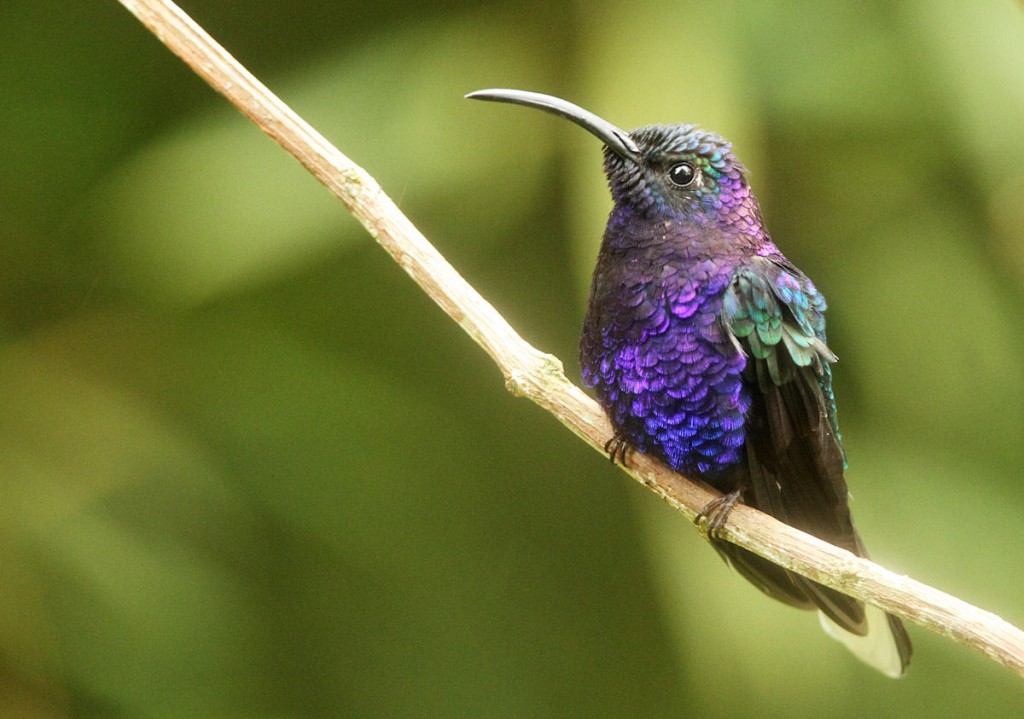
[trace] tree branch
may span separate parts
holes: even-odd
[[[119,0],[175,54],[300,162],[336,196],[422,289],[489,354],[502,371],[510,393],[527,397],[545,409],[600,453],[613,430],[600,407],[565,377],[561,361],[532,347],[466,282],[409,221],[370,175],[351,161],[283,103],[169,0]],[[775,563],[971,647],[1024,676],[1024,632],[991,613],[810,536],[753,509],[740,505],[730,514],[723,537]],[[627,472],[691,520],[716,494],[702,485],[682,477],[650,457],[633,452],[628,456]]]

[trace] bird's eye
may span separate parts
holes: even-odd
[[[685,188],[690,186],[694,181],[696,177],[696,172],[693,166],[687,162],[678,162],[670,167],[668,171],[668,177],[672,184],[680,188]]]

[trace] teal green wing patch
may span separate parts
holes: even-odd
[[[737,270],[724,298],[723,319],[737,346],[746,345],[752,358],[765,368],[759,372],[759,380],[766,379],[779,386],[792,380],[792,367],[812,367],[816,375],[823,376],[823,362],[834,362],[836,358],[815,330],[812,320],[817,314],[810,311],[814,308],[814,297],[801,288],[799,279],[767,260],[762,260],[758,263],[745,266]],[[790,362],[780,361],[780,352],[785,352]]]

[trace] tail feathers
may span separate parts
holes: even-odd
[[[906,672],[912,653],[911,642],[901,622],[896,618],[871,605],[865,604],[829,588],[790,572],[742,548],[723,542],[713,542],[712,545],[725,560],[745,578],[771,597],[800,609],[818,609],[821,624],[827,634],[837,640],[862,661],[890,677],[899,678]]]
[[[867,625],[867,633],[862,636],[849,632],[833,621],[823,612],[819,612],[819,618],[825,632],[848,648],[857,658],[891,678],[899,678],[904,675],[909,664],[912,650],[909,638],[900,620],[871,605],[865,605],[865,618]]]

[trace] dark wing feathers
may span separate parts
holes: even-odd
[[[813,287],[795,271],[766,258],[756,258],[736,271],[724,298],[722,314],[724,324],[748,359],[744,376],[753,397],[747,420],[747,479],[742,484],[745,502],[795,527],[858,554],[864,554],[847,506],[847,488],[843,475],[845,461],[836,428],[828,363],[836,359],[825,343],[820,310],[825,307]],[[738,571],[769,595],[800,607],[816,606],[839,625],[858,635],[866,631],[863,605],[849,597],[780,568],[748,552],[728,545],[719,548]]]

